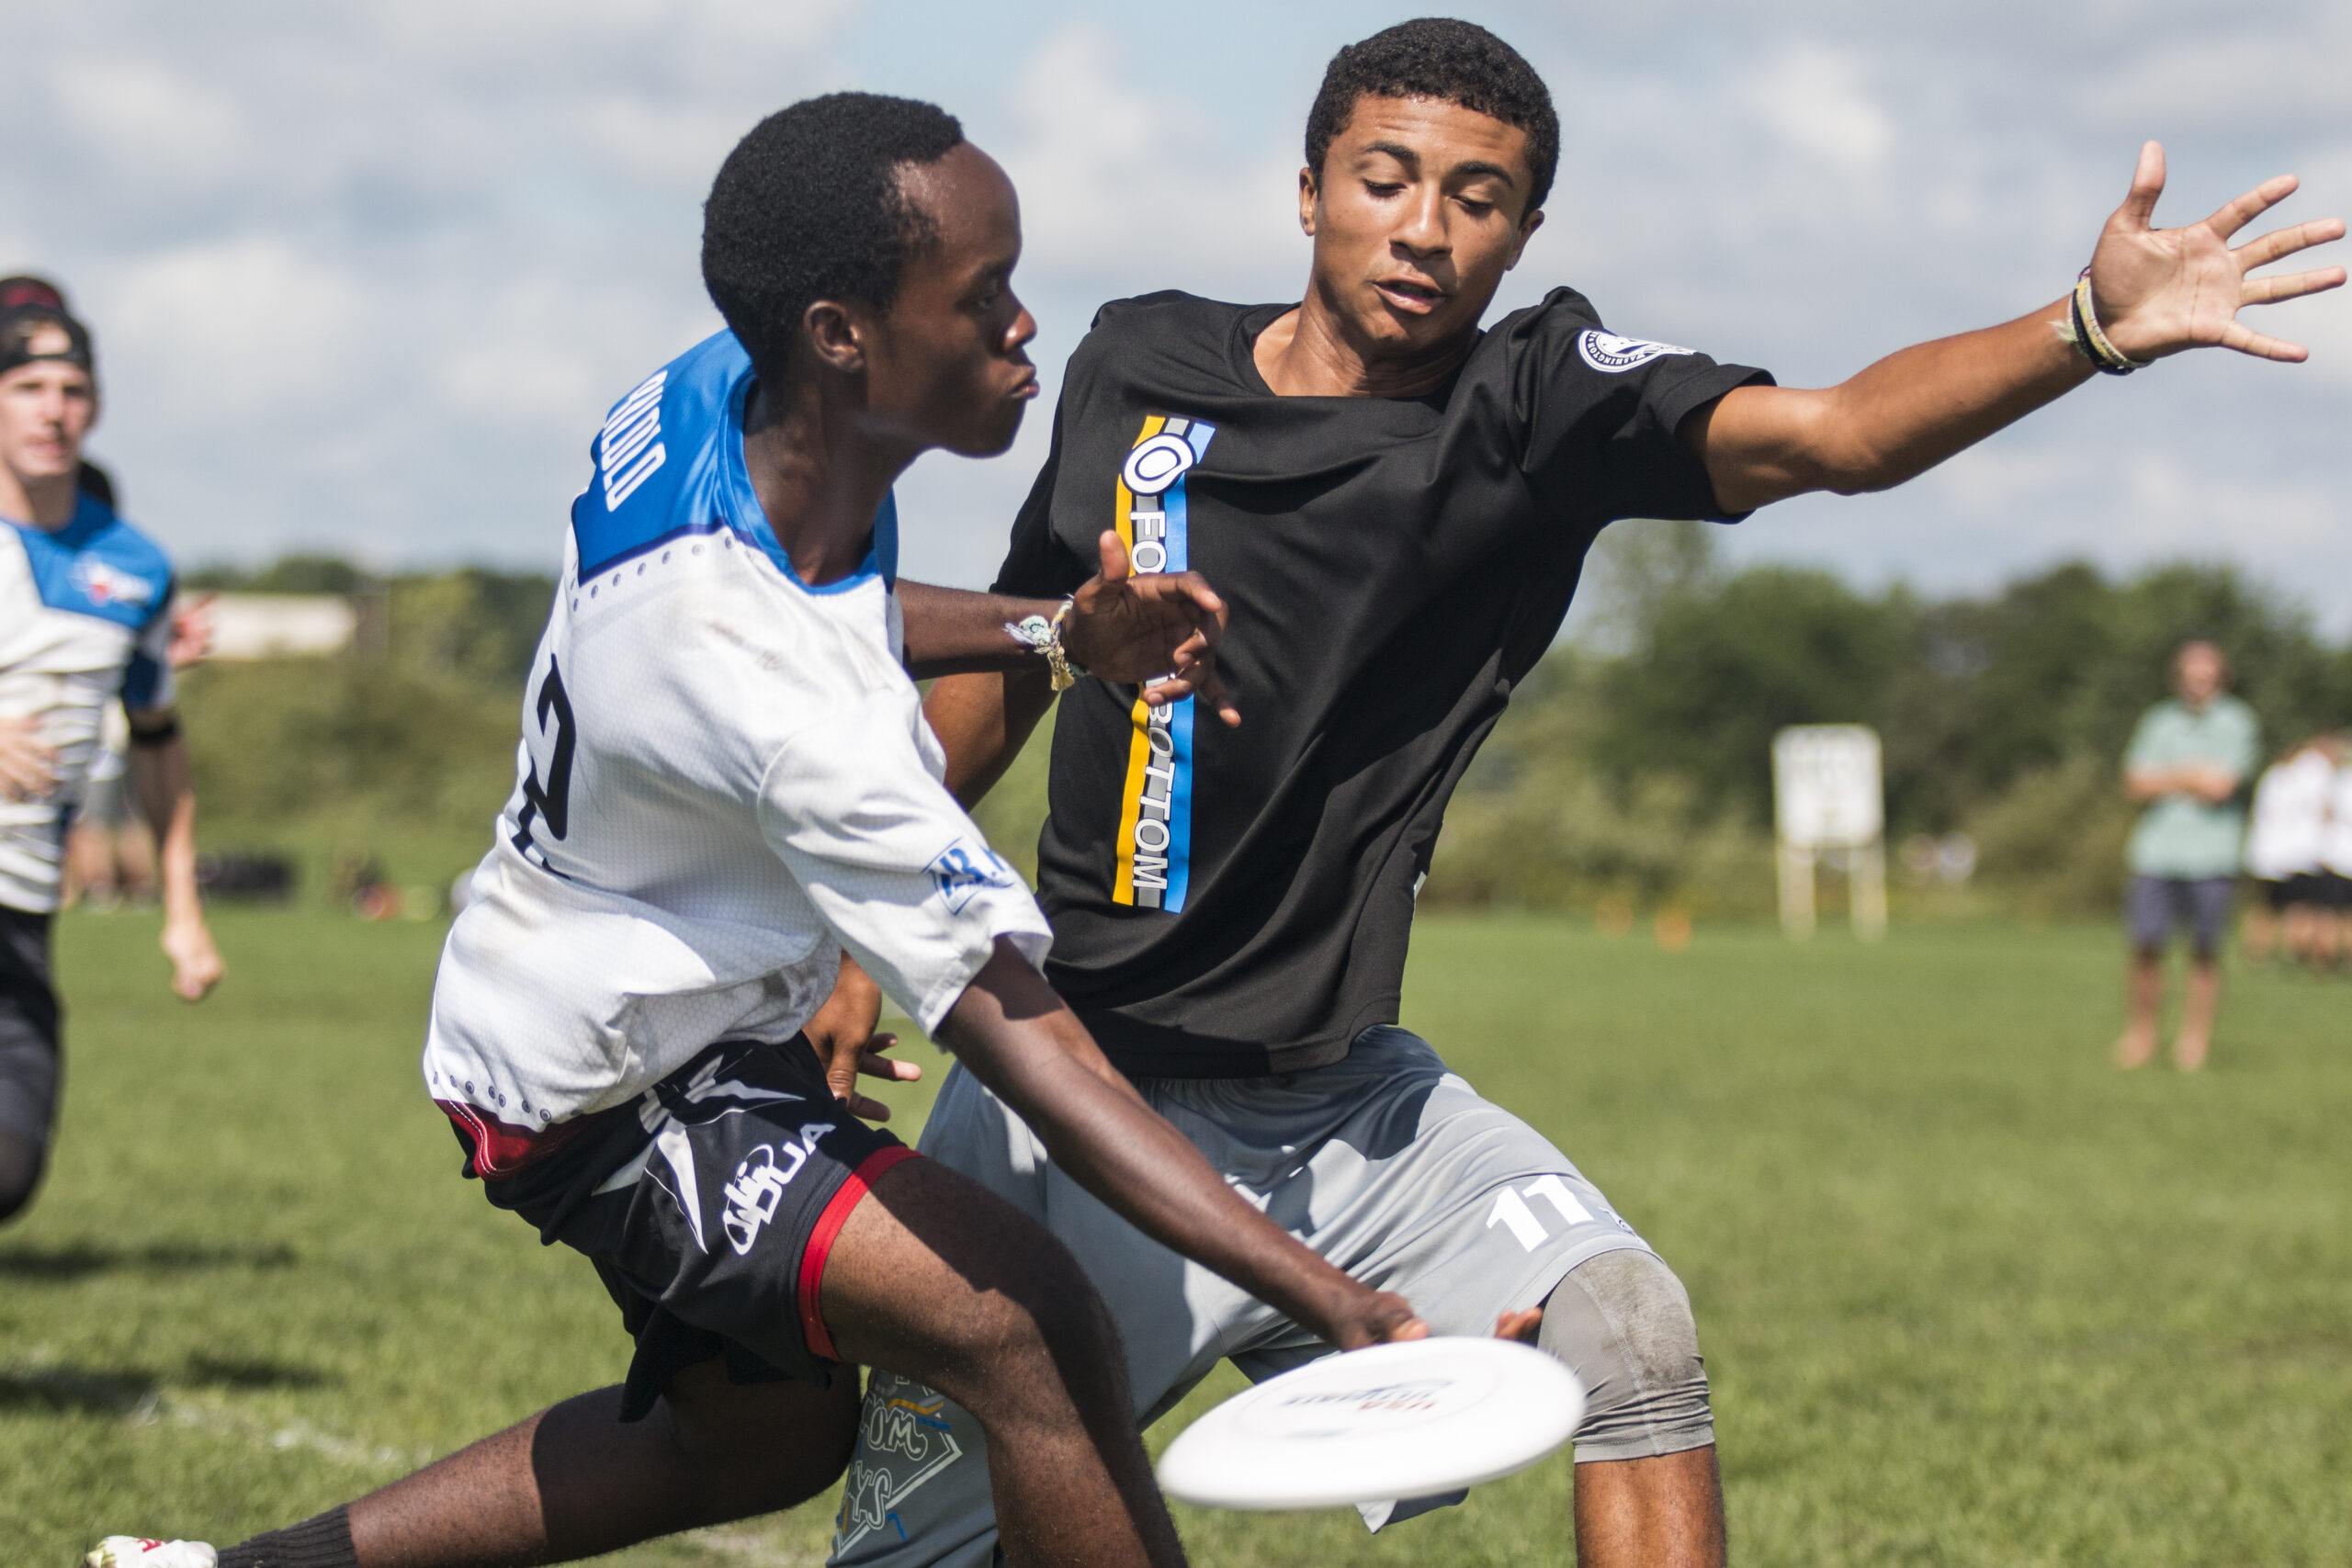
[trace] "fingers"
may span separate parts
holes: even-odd
[[[888,1122],[891,1117],[891,1108],[885,1103],[860,1094],[852,1093],[839,1097],[850,1113],[863,1121],[879,1123]]]
[[[2261,213],[2297,189],[2299,182],[2294,175],[2279,175],[2270,179],[2227,203],[2205,221],[2217,236],[2226,240]]]
[[[1221,677],[1213,664],[1204,670],[1198,682],[1200,697],[1227,728],[1238,728],[1241,721],[1241,716]]]
[[[2302,346],[2251,331],[2240,323],[2233,321],[2223,331],[2219,345],[2250,355],[2278,362],[2299,363],[2309,358],[2309,351]]]
[[[1115,530],[1104,530],[1098,538],[1102,579],[1105,583],[1123,581],[1130,574],[1131,561],[1125,543]]]
[[[2341,220],[2331,218],[2312,220],[2274,231],[2232,252],[2242,271],[2249,271],[2304,249],[2343,238],[2346,227]]]
[[[882,1055],[878,1053],[888,1046],[877,1046],[862,1052],[856,1064],[859,1075],[897,1082],[915,1082],[922,1077],[922,1068],[917,1064]],[[895,1037],[883,1037],[896,1044]]]
[[[1188,571],[1179,573],[1162,572],[1139,575],[1126,581],[1126,590],[1138,603],[1170,608],[1189,615],[1196,626],[1223,628],[1229,615],[1226,604],[1198,573]],[[1115,542],[1115,534],[1105,534],[1104,540]],[[1108,557],[1106,552],[1105,576],[1108,581]]]
[[[1498,1313],[1494,1337],[1531,1344],[1535,1343],[1544,1314],[1542,1307]]]
[[[2136,230],[2152,226],[2154,210],[2165,183],[2165,161],[2161,144],[2152,140],[2143,143],[2135,168],[2131,187],[2116,217]]]
[[[2241,305],[2267,304],[2324,291],[2342,286],[2347,276],[2343,267],[2330,267],[2269,277],[2245,279],[2242,287]]]
[[[1198,573],[1190,570],[1175,574],[1161,574],[1161,580],[1170,583],[1173,590],[1212,619],[1220,630],[1227,620],[1227,610],[1225,603]]]

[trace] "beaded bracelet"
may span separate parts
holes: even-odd
[[[2103,333],[2096,314],[2089,268],[2085,266],[2070,297],[2069,323],[2058,333],[2103,374],[2121,376],[2148,367],[2154,361],[2135,361],[2117,349]]]

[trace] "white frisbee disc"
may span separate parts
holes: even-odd
[[[1582,1417],[1585,1393],[1576,1375],[1556,1359],[1517,1341],[1456,1337],[1384,1345],[1329,1357],[1270,1380],[1220,1404],[1183,1431],[1162,1455],[1157,1475],[1166,1494],[1193,1503],[1238,1509],[1312,1508],[1433,1495],[1499,1478],[1535,1463],[1567,1440]]]

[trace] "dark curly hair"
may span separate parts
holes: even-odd
[[[788,367],[807,307],[819,299],[857,299],[886,310],[895,297],[905,261],[938,238],[933,223],[899,189],[901,167],[933,164],[965,141],[959,121],[930,103],[864,93],[840,93],[803,100],[764,118],[743,138],[722,164],[706,204],[701,267],[708,294],[763,375],[778,376]]]
[[[1542,207],[1556,172],[1559,141],[1558,121],[1548,89],[1527,60],[1486,28],[1458,19],[1425,17],[1400,23],[1340,50],[1330,62],[1306,123],[1306,157],[1319,180],[1330,142],[1344,130],[1359,99],[1364,96],[1437,98],[1496,118],[1524,131],[1532,182],[1527,212]]]

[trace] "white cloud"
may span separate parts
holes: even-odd
[[[1157,288],[1178,276],[1203,291],[1275,267],[1294,270],[1305,258],[1294,193],[1297,164],[1294,153],[1228,145],[1216,138],[1215,119],[1168,89],[1136,60],[1151,50],[1148,34],[1118,39],[1098,25],[1079,23],[1047,38],[1028,62],[1017,89],[1019,140],[998,151],[1023,194],[1024,237],[1033,266],[1057,273],[1142,280],[1118,293]]]
[[[1788,145],[1851,175],[1872,173],[1884,165],[1897,141],[1894,121],[1868,88],[1869,62],[1855,50],[1804,42],[1786,48],[1763,62],[1747,85],[1745,98],[1756,118]]]

